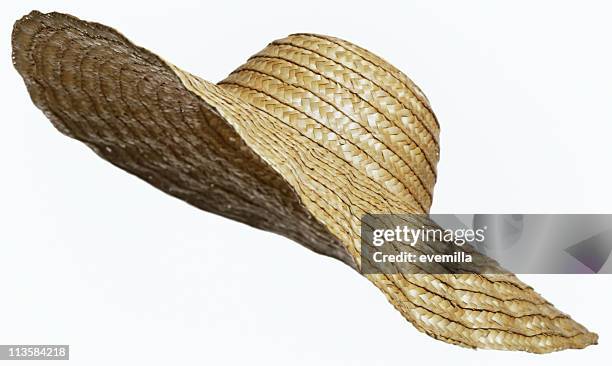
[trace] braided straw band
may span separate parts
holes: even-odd
[[[425,96],[404,74],[373,54],[350,43],[332,37],[301,34],[273,42],[217,85],[192,76],[131,42],[111,28],[58,13],[44,14],[33,12],[17,22],[13,32],[13,60],[34,102],[61,132],[86,144],[103,158],[168,193],[206,211],[215,213],[289,238],[321,254],[337,258],[359,271],[360,265],[360,217],[366,213],[427,213],[431,204],[439,151],[439,126]],[[415,327],[435,338],[462,346],[544,353],[569,348],[580,348],[597,343],[597,336],[572,320],[511,274],[485,275],[467,274],[377,275],[366,276]]]

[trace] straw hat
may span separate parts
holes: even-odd
[[[16,22],[12,37],[14,65],[23,78],[34,103],[61,132],[86,144],[103,158],[160,189],[204,210],[285,236],[317,252],[338,259],[359,271],[360,265],[360,217],[366,213],[427,213],[431,205],[439,152],[439,126],[426,97],[408,77],[382,59],[354,44],[332,37],[301,33],[273,42],[216,85],[188,73],[133,43],[111,28],[63,14],[33,12]],[[380,274],[366,276],[416,328],[435,338],[461,346],[536,352],[540,353],[595,344],[598,338],[549,303],[513,275],[424,275]]]

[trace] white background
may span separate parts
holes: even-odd
[[[521,276],[555,304],[601,336],[599,346],[541,356],[517,352],[471,351],[436,341],[414,330],[369,282],[339,262],[313,253],[286,239],[204,213],[158,191],[98,158],[83,145],[58,133],[31,102],[22,81],[10,62],[10,35],[12,23],[32,9],[67,12],[117,28],[129,38],[183,68],[215,82],[269,42],[293,32],[314,32],[338,36],[370,49],[407,73],[428,95],[442,127],[442,153],[432,213],[611,213],[612,207],[610,163],[612,124],[612,61],[610,8],[607,2],[484,1],[412,2],[304,1],[280,2],[244,1],[186,2],[171,0],[164,3],[92,1],[0,1],[0,86],[2,111],[0,154],[0,344],[71,344],[71,365],[143,364],[201,364],[330,365],[417,364],[427,362],[480,365],[550,365],[603,364],[612,357],[612,276]]]

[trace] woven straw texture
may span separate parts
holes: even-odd
[[[431,205],[439,152],[439,125],[426,97],[410,79],[388,63],[364,49],[337,38],[299,33],[271,43],[216,85],[188,73],[131,42],[111,28],[63,14],[33,12],[16,22],[13,33],[13,63],[25,82],[32,99],[59,131],[86,144],[103,158],[168,193],[201,209],[285,236],[317,252],[339,259],[359,271],[360,263],[360,217],[366,213],[427,213]],[[433,274],[411,275],[366,275],[414,327],[437,339],[465,347],[528,351],[542,353],[597,344],[597,336],[557,309],[513,275]]]

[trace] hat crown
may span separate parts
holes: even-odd
[[[411,195],[425,212],[430,208],[436,176],[436,167],[439,157],[439,126],[427,99],[421,91],[407,76],[379,57],[349,42],[333,37],[310,34],[295,34],[271,43],[218,84],[257,108],[289,125],[351,164],[370,177],[380,181],[393,193]]]

